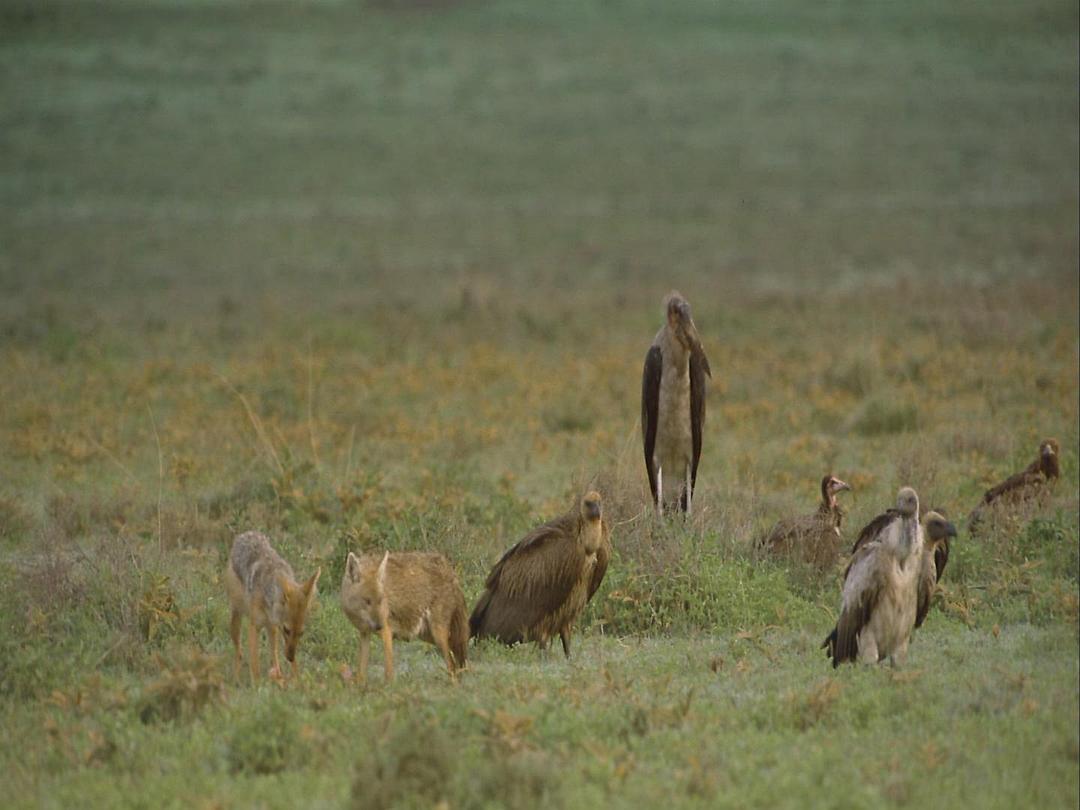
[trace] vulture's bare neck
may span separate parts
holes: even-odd
[[[920,551],[919,532],[920,528],[918,511],[914,515],[901,518],[899,529],[899,541],[896,548],[896,555],[901,565],[914,553]]]
[[[600,519],[593,520],[581,519],[579,529],[579,535],[581,544],[586,555],[591,555],[596,553],[600,547],[602,536],[602,523]]]

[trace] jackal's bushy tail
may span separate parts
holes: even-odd
[[[449,635],[449,647],[454,659],[455,669],[461,669],[465,667],[467,660],[467,648],[469,637],[469,622],[466,616],[464,603],[455,609],[450,620]]]

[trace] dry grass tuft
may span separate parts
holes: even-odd
[[[843,691],[843,684],[835,678],[824,678],[805,692],[794,692],[789,694],[788,699],[792,711],[794,724],[799,730],[804,731],[822,721],[827,715]]]
[[[160,671],[159,676],[147,686],[140,699],[139,715],[144,723],[188,719],[197,715],[206,707],[223,699],[224,689],[218,658],[194,648],[170,655],[155,654],[154,660]]]

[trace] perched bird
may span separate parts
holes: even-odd
[[[471,638],[495,637],[507,645],[534,640],[543,652],[554,635],[560,636],[565,655],[569,658],[572,626],[602,582],[612,551],[608,527],[602,516],[601,496],[593,490],[581,497],[577,506],[568,513],[533,530],[506,552],[494,566],[469,620]]]
[[[1038,456],[1028,467],[986,491],[982,501],[969,516],[968,523],[969,531],[976,531],[984,517],[987,510],[998,504],[1013,505],[1034,499],[1041,499],[1060,475],[1060,449],[1058,441],[1052,438],[1046,438],[1040,444]]]
[[[888,657],[893,664],[903,663],[916,618],[924,534],[919,523],[919,503],[917,493],[911,487],[904,487],[898,493],[897,506],[878,516],[863,529],[853,549],[853,555],[844,576],[841,613],[837,624],[822,646],[827,649],[835,667],[846,661],[878,662]]]
[[[929,511],[924,520],[924,541],[918,586],[918,595],[915,628],[921,627],[927,617],[933,597],[948,560],[949,550],[949,537],[955,538],[957,534],[956,527],[937,511]]]
[[[671,292],[665,300],[666,323],[657,334],[646,356],[642,382],[641,419],[646,469],[654,503],[661,515],[666,504],[676,504],[686,513],[690,514],[701,451],[705,412],[706,376],[711,377],[711,370],[686,300],[677,292]],[[669,482],[668,489],[663,488],[665,475]]]
[[[841,525],[844,514],[837,500],[837,493],[850,490],[851,486],[832,475],[825,475],[821,482],[821,502],[815,513],[780,520],[758,543],[759,547],[771,553],[798,553],[809,562],[822,563],[832,562],[836,557],[841,536]]]

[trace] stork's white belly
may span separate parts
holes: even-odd
[[[690,382],[688,373],[670,375],[666,368],[661,379],[657,419],[657,435],[653,456],[655,465],[663,471],[664,478],[679,485],[683,482],[692,459],[692,437],[690,411]]]

